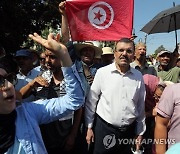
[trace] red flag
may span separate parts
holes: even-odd
[[[71,34],[72,38],[73,41],[92,40],[106,40],[113,41],[118,40],[123,37],[127,37],[130,38],[132,33],[133,21],[134,4],[134,0],[105,0],[101,1],[95,0],[67,0],[66,5],[66,11]]]

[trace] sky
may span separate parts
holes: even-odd
[[[134,23],[133,27],[134,27],[135,34],[137,37],[135,40],[135,42],[141,41],[144,42],[146,33],[140,31],[149,21],[159,13],[162,11],[170,8],[173,7],[173,2],[175,2],[175,5],[180,5],[180,0],[134,0]],[[147,35],[146,43],[147,47],[147,55],[152,54],[153,54],[156,49],[161,45],[163,45],[167,50],[172,51],[174,50],[175,46],[175,32],[173,31],[169,33],[159,33]],[[180,42],[180,30],[177,30],[178,42]]]

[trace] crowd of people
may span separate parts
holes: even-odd
[[[177,145],[180,140],[179,130],[180,126],[180,82],[180,57],[177,49],[172,52],[165,50],[159,52],[156,58],[156,64],[147,56],[146,44],[140,42],[135,44],[133,38],[122,38],[115,43],[114,47],[97,47],[93,41],[87,41],[75,43],[71,41],[66,12],[65,11],[66,3],[62,1],[59,5],[59,10],[62,16],[61,31],[62,36],[61,43],[53,34],[49,34],[47,39],[43,38],[36,33],[28,35],[31,39],[45,47],[45,50],[38,54],[33,50],[25,48],[19,50],[12,56],[0,45],[0,154],[22,154],[26,153],[55,154],[72,154],[76,153],[81,154],[133,154],[131,153],[160,154],[168,153],[177,149]]]

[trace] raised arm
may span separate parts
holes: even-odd
[[[32,34],[30,34],[29,37],[35,41],[42,45],[49,50],[50,50],[59,57],[60,57],[61,61],[61,66],[64,67],[68,67],[72,66],[72,62],[67,49],[62,43],[56,41],[54,36],[55,35],[51,34],[48,35],[48,39],[46,39],[48,40],[44,39],[36,33]]]
[[[69,41],[70,37],[70,33],[67,19],[67,15],[65,11],[66,7],[66,2],[65,1],[60,3],[59,4],[59,10],[62,16],[62,20],[60,21],[62,21],[61,26],[62,40],[63,43],[65,44]]]
[[[35,35],[29,35],[30,38],[39,43],[49,50],[53,52],[57,57],[58,55],[61,63],[62,68],[62,70],[66,85],[66,93],[67,94],[62,97],[54,98],[45,100],[41,100],[31,103],[24,103],[23,106],[27,106],[27,110],[30,110],[30,114],[32,109],[33,111],[33,115],[38,122],[40,124],[48,123],[63,117],[75,110],[79,109],[83,104],[84,102],[84,94],[83,90],[81,86],[81,81],[77,71],[75,65],[72,65],[72,62],[66,47],[63,44],[56,41],[52,34],[49,35],[47,40],[43,38],[36,33],[33,34]]]

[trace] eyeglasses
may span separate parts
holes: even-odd
[[[15,74],[13,73],[9,73],[11,74],[8,74],[4,76],[0,75],[0,88],[4,87],[5,85],[5,80],[6,80],[13,84],[14,86],[17,82],[17,78]]]

